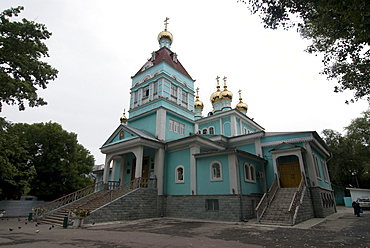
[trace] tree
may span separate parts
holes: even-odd
[[[7,9],[0,13],[0,89],[0,111],[1,113],[3,103],[10,105],[18,104],[19,111],[25,109],[25,101],[28,101],[29,107],[41,106],[47,104],[44,99],[38,96],[37,91],[38,88],[46,89],[49,80],[54,80],[57,76],[58,71],[45,62],[39,60],[43,57],[48,57],[48,49],[43,40],[49,39],[51,34],[44,25],[23,19],[22,22],[10,21],[9,18],[17,15],[25,8],[20,7]]]
[[[363,116],[352,120],[351,124],[345,128],[347,134],[343,135],[335,131],[327,129],[323,131],[324,139],[334,155],[328,163],[328,167],[331,177],[332,183],[339,186],[348,187],[352,186],[355,187],[370,188],[370,109],[364,112],[363,111]]]
[[[45,200],[52,200],[87,186],[93,183],[91,179],[86,176],[90,173],[94,164],[94,159],[90,152],[77,142],[77,134],[66,132],[58,123],[38,123],[30,125],[21,123],[15,124],[4,122],[0,142],[0,170],[2,177],[8,180],[6,184],[0,182],[0,186],[3,190],[2,197],[12,198],[16,195],[22,195],[29,188],[29,193]]]
[[[4,118],[0,118],[0,198],[11,199],[18,199],[22,195],[29,193],[29,182],[34,174],[34,169],[28,162],[30,158],[28,151],[26,149],[26,144],[24,140],[22,140],[20,133],[23,131],[18,128],[15,128],[13,124],[7,122]]]
[[[334,79],[338,80],[338,84],[333,91],[338,92],[342,92],[346,90],[354,90],[354,99],[349,99],[346,103],[365,98],[370,102],[370,51],[369,47],[370,39],[370,2],[367,0],[344,0],[340,1],[332,0],[281,0],[277,1],[265,0],[240,0],[248,5],[251,13],[256,14],[258,13],[262,19],[265,28],[276,29],[280,27],[287,29],[294,27],[298,30],[303,38],[311,40],[312,44],[307,48],[307,52],[316,54],[323,53],[324,57],[323,59],[324,69],[322,73],[329,79]]]

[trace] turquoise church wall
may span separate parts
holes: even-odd
[[[222,155],[216,155],[211,157],[207,157],[199,158],[197,160],[196,172],[197,178],[197,194],[200,195],[224,194],[230,194],[230,182],[228,164],[228,155],[224,154]],[[211,164],[215,161],[221,162],[222,168],[222,181],[211,181]]]
[[[120,139],[120,132],[118,132],[110,142],[110,144],[112,144],[118,142],[125,141],[136,137],[133,134],[122,129],[124,131],[124,135],[122,139]]]
[[[220,122],[218,118],[217,120],[215,120],[211,122],[209,122],[205,124],[199,125],[198,129],[201,130],[203,130],[205,127],[208,131],[209,127],[213,127],[214,129],[214,134],[221,134]]]
[[[322,187],[326,189],[331,189],[330,183],[326,181],[325,182],[324,174],[324,170],[322,160],[326,161],[325,160],[325,158],[319,153],[314,149],[312,149],[313,154],[316,155],[316,156],[318,160],[318,165],[321,177],[316,179],[320,187]]]
[[[273,148],[269,147],[264,147],[262,148],[264,156],[263,158],[268,161],[265,167],[265,175],[267,186],[267,188],[269,188],[274,180],[275,178],[273,164],[272,154],[268,152]]]
[[[242,194],[249,194],[256,193],[263,194],[264,192],[264,182],[265,178],[258,178],[257,175],[258,172],[263,170],[261,163],[250,159],[240,158],[238,158],[239,168],[239,172],[242,189]],[[254,166],[255,172],[255,182],[245,180],[246,176],[245,174],[244,165],[246,163],[251,164]]]
[[[250,144],[249,144],[241,146],[237,146],[236,149],[240,150],[256,155],[256,148],[254,143]]]
[[[164,193],[168,195],[190,195],[190,149],[186,149],[180,151],[170,152],[166,154],[165,174],[165,178]],[[176,167],[181,164],[184,168],[184,183],[176,183],[175,181],[176,171]]]
[[[155,112],[145,116],[138,118],[132,121],[130,121],[129,125],[138,129],[144,130],[154,136],[156,135],[156,114]]]
[[[166,120],[166,140],[174,140],[183,138],[187,136],[189,136],[190,133],[194,133],[194,123],[188,121],[184,119],[172,114],[168,112],[167,111]],[[169,125],[170,119],[174,121],[178,122],[185,125],[184,133],[183,135],[172,131],[170,131]]]

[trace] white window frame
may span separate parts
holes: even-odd
[[[314,154],[313,153],[313,158],[315,170],[316,176],[318,179],[322,179],[320,170],[318,162],[318,159],[316,155]]]
[[[185,177],[185,173],[184,166],[182,165],[178,165],[175,169],[175,183],[183,183],[185,182],[184,177]],[[179,169],[182,169],[182,179],[183,180],[179,179],[179,172],[178,174]]]
[[[250,164],[246,162],[244,164],[244,180],[247,182],[256,182],[256,170],[254,165],[252,164]]]
[[[177,133],[181,135],[185,135],[185,124],[179,122],[172,119],[169,119],[169,130],[173,132]]]
[[[221,181],[223,180],[222,171],[222,164],[218,161],[213,161],[210,165],[210,180],[213,181]],[[217,164],[219,167],[219,176],[217,177],[216,173],[213,166],[214,165]]]
[[[323,160],[319,160],[321,161],[322,168],[323,168],[324,179],[327,183],[329,180],[329,175],[326,162]]]
[[[208,133],[211,134],[215,134],[214,130],[216,129],[212,126],[208,128]],[[212,133],[211,131],[212,129]]]

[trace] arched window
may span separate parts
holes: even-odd
[[[244,173],[245,181],[255,182],[256,180],[256,174],[254,165],[246,163],[244,165]]]
[[[244,163],[244,173],[245,181],[246,181],[250,180],[251,176],[250,175],[249,165],[248,163]]]
[[[176,167],[175,174],[175,183],[184,183],[184,167],[181,165],[180,165]]]
[[[214,127],[209,127],[209,134],[214,134]]]
[[[218,181],[222,180],[222,168],[220,163],[218,162],[213,162],[211,165],[211,181]]]
[[[255,169],[253,165],[251,164],[249,165],[251,180],[253,181],[257,180],[256,179]]]
[[[202,130],[203,135],[204,134],[207,134],[207,129],[206,128]]]

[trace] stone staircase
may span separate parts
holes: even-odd
[[[40,206],[36,209],[36,218],[37,222],[46,224],[57,225],[63,225],[64,217],[71,217],[71,212],[74,210],[87,210],[91,213],[105,206],[110,204],[118,199],[123,197],[135,189],[145,188],[146,189],[156,189],[156,179],[142,178],[136,178],[133,180],[120,186],[111,188],[109,187],[102,187],[101,183],[95,184],[48,203]]]
[[[279,188],[274,198],[259,221],[262,224],[271,224],[288,225],[292,225],[291,220],[290,214],[288,211],[295,192],[297,191],[297,188]]]
[[[41,219],[36,220],[40,223],[47,224],[63,226],[64,217],[68,217],[68,212],[76,207],[82,203],[82,202],[89,201],[99,196],[103,192],[99,191],[77,200],[60,208],[49,214]]]

